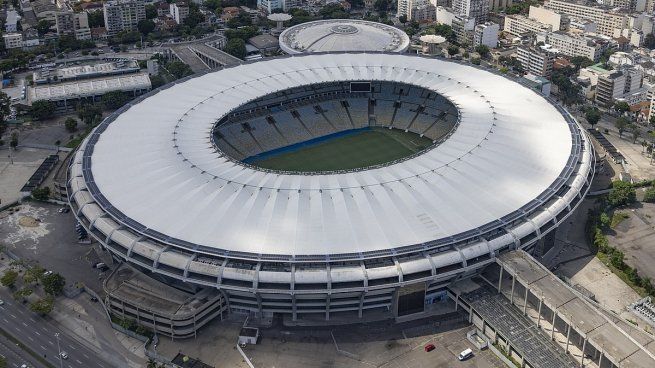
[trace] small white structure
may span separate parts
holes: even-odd
[[[433,55],[437,55],[441,53],[441,49],[440,45],[445,44],[446,40],[443,36],[435,35],[424,35],[420,37],[422,49],[423,54]]]
[[[254,345],[256,344],[259,337],[259,330],[258,328],[248,327],[243,327],[239,333],[238,342],[239,345],[249,344]]]
[[[283,22],[288,21],[292,19],[292,17],[290,14],[282,13],[275,13],[268,15],[267,19],[271,21],[277,22],[276,23],[276,30],[277,32],[281,32],[283,27]]]

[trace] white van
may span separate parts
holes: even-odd
[[[473,351],[469,348],[460,353],[458,357],[459,361],[463,361],[473,356]]]

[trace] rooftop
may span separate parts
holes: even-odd
[[[360,20],[336,19],[334,20],[323,20],[304,23],[286,29],[280,36],[280,44],[282,49],[289,54],[305,52],[374,51],[403,52],[409,47],[409,38],[405,32],[397,28],[385,24]]]

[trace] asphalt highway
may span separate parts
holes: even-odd
[[[53,367],[70,368],[110,368],[114,366],[100,359],[96,353],[69,336],[49,320],[30,311],[26,305],[20,305],[3,289],[0,293],[0,299],[4,300],[4,305],[0,306],[0,328],[27,346],[36,353],[44,357]],[[11,342],[7,344],[0,341],[0,354],[6,355],[10,367],[19,367],[25,363],[30,363],[30,367],[42,367],[30,355]],[[68,358],[60,360],[58,356],[59,349],[68,354]],[[9,349],[12,345],[16,349]]]

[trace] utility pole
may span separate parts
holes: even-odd
[[[55,333],[55,336],[57,340],[58,354],[59,363],[60,368],[63,368],[63,361],[61,356],[61,352],[59,338],[59,333]]]

